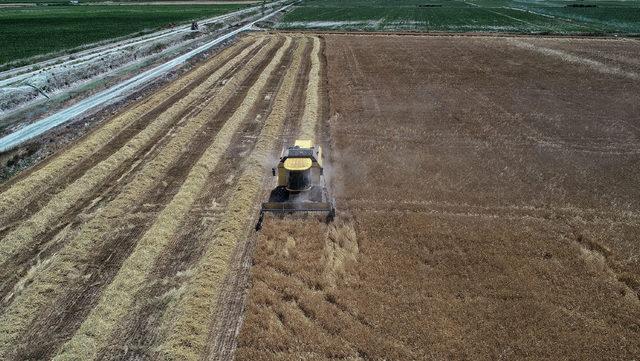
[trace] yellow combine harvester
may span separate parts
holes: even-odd
[[[277,168],[272,168],[272,175],[277,177],[277,185],[271,192],[268,201],[262,204],[259,221],[255,229],[259,229],[265,212],[278,213],[282,214],[298,212],[318,212],[327,214],[327,221],[331,221],[336,216],[333,201],[329,196],[325,185],[322,152],[321,146],[315,147],[312,140],[296,140],[295,144],[283,150]]]

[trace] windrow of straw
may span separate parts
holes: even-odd
[[[279,138],[293,93],[295,83],[301,67],[303,54],[306,42],[300,41],[295,51],[291,66],[289,67],[276,97],[272,110],[265,123],[255,147],[246,162],[246,167],[239,179],[230,201],[220,221],[208,232],[210,240],[203,256],[195,266],[193,276],[188,282],[185,293],[178,301],[171,315],[166,316],[162,326],[166,331],[166,338],[159,349],[161,359],[174,360],[200,360],[206,352],[208,335],[216,313],[215,307],[223,281],[228,271],[231,256],[237,244],[248,232],[248,220],[253,219],[254,205],[261,190],[264,174],[263,165],[272,152]]]
[[[211,66],[202,66],[171,83],[144,101],[106,123],[77,144],[53,159],[44,166],[11,186],[0,195],[0,221],[7,219],[20,211],[35,197],[48,189],[45,185],[50,184],[55,180],[65,176],[78,163],[91,157],[105,145],[145,114],[151,111],[165,101],[168,94],[173,94],[182,90],[187,87],[195,80],[207,74],[210,70]],[[250,39],[246,38],[235,47],[243,46]],[[224,55],[220,61],[216,60],[211,65],[215,66],[226,58]],[[233,51],[228,51],[227,55]]]
[[[320,70],[321,66],[320,61],[320,51],[321,45],[319,37],[313,37],[313,49],[311,55],[311,66],[308,84],[306,90],[305,106],[300,130],[299,134],[299,138],[304,139],[315,139],[316,127],[318,122],[319,114],[320,84]]]
[[[120,149],[88,171],[81,177],[57,194],[41,209],[5,236],[0,245],[0,265],[3,265],[14,256],[22,253],[36,245],[39,235],[56,225],[58,219],[85,197],[107,180],[119,166],[130,160],[151,143],[167,129],[185,109],[202,97],[222,78],[227,71],[239,63],[255,48],[260,45],[262,41],[257,41],[232,59],[227,59],[233,54],[228,51],[224,52],[219,60],[210,62],[211,66],[216,66],[223,61],[229,61],[216,71],[205,81],[167,110]]]
[[[263,48],[223,86],[219,90],[213,100],[196,116],[188,121],[158,153],[158,155],[146,164],[112,201],[96,212],[95,216],[81,227],[76,236],[66,244],[60,252],[52,256],[49,266],[36,275],[33,281],[22,293],[17,295],[14,301],[0,317],[0,358],[9,358],[19,336],[25,331],[38,315],[38,311],[51,304],[67,292],[72,285],[80,281],[95,255],[96,251],[106,246],[110,235],[116,230],[126,226],[128,213],[137,205],[143,202],[147,194],[154,189],[171,167],[189,147],[192,140],[221,108],[235,95],[242,83],[266,57],[276,45],[275,41]]]
[[[138,242],[135,249],[122,266],[114,279],[104,292],[99,303],[92,311],[71,340],[65,344],[54,360],[86,360],[95,359],[102,348],[112,339],[112,334],[118,325],[125,322],[124,318],[133,303],[137,293],[143,286],[151,271],[156,260],[167,245],[176,238],[181,226],[197,198],[208,187],[207,180],[230,144],[232,139],[242,123],[247,119],[256,103],[262,100],[269,78],[281,63],[283,58],[291,43],[291,39],[287,38],[284,46],[280,48],[271,61],[248,92],[244,100],[218,133],[214,141],[194,166],[179,191],[162,211],[152,226]]]

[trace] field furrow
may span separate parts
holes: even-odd
[[[0,277],[4,280],[8,280],[8,273],[15,273],[15,269],[37,252],[42,244],[47,241],[45,232],[60,226],[60,218],[73,218],[74,212],[80,212],[93,199],[101,197],[101,193],[95,191],[109,180],[113,183],[121,183],[124,174],[131,166],[124,166],[125,164],[141,158],[140,153],[146,148],[151,148],[160,141],[162,136],[168,134],[172,126],[185,116],[184,112],[196,101],[205,102],[210,94],[211,88],[219,82],[227,71],[238,64],[256,48],[261,44],[259,40],[243,51],[210,76],[201,84],[185,97],[181,99],[173,106],[162,114],[111,156],[90,169],[81,177],[51,198],[49,202],[36,213],[29,218],[21,222],[19,226],[6,235],[0,244],[0,263],[3,267],[4,272],[0,270]],[[3,281],[3,285],[8,283]]]
[[[103,286],[108,284],[119,270],[121,263],[129,254],[144,231],[154,223],[156,215],[155,209],[162,209],[180,187],[194,162],[199,158],[224,123],[225,116],[220,116],[221,110],[191,141],[188,148],[174,164],[163,179],[142,203],[143,207],[132,207],[131,212],[134,216],[127,215],[127,224],[137,225],[117,232],[105,245],[112,246],[96,251],[96,255],[91,262],[92,276],[75,286],[70,285],[67,293],[53,304],[46,307],[43,313],[48,316],[42,317],[30,327],[32,331],[23,337],[25,350],[29,350],[28,355],[38,355],[38,357],[49,357],[59,344],[71,337],[84,318],[98,301],[103,290]],[[235,103],[235,98],[242,97],[245,93],[243,89],[253,81],[258,72],[253,72],[235,92],[235,96],[224,105],[223,109]],[[261,60],[255,69],[261,69],[265,60]],[[269,50],[266,59],[270,58],[274,50]]]
[[[115,273],[119,264],[131,250],[137,238],[154,216],[153,212],[149,214],[149,209],[145,210],[145,204],[151,205],[151,210],[169,199],[184,179],[186,172],[210,142],[211,132],[215,131],[217,120],[214,116],[232,97],[237,95],[238,88],[247,77],[259,70],[257,67],[276,44],[272,41],[269,47],[263,49],[244,67],[220,88],[211,102],[205,105],[201,112],[176,132],[155,158],[147,162],[144,166],[113,200],[97,211],[91,220],[84,224],[62,249],[48,260],[46,267],[36,273],[28,287],[18,294],[2,316],[2,324],[0,328],[0,340],[14,340],[35,320],[39,310],[43,310],[46,305],[55,305],[56,297],[70,294],[68,287],[74,284],[91,282],[92,273],[84,274],[92,263],[103,267],[110,266],[110,273]],[[0,345],[0,353],[10,348],[7,342],[3,342],[4,348]],[[146,218],[146,223],[139,224],[132,228],[142,218]],[[208,123],[215,127],[207,130]],[[118,245],[118,239],[125,243]]]
[[[143,129],[161,113],[173,106],[175,102],[188,93],[192,87],[196,86],[209,77],[214,71],[244,48],[252,43],[252,38],[246,38],[226,50],[218,57],[162,88],[152,95],[135,104],[127,110],[90,133],[77,143],[45,163],[2,185],[0,196],[0,220],[5,226],[10,222],[15,222],[22,213],[31,212],[44,202],[39,197],[54,193],[50,191],[60,188],[82,176],[84,172],[107,157]],[[41,186],[46,183],[48,187]]]
[[[289,38],[276,54],[249,91],[241,104],[216,135],[215,139],[192,169],[178,192],[171,201],[159,214],[154,223],[137,243],[132,253],[123,264],[115,278],[103,293],[101,300],[92,311],[71,340],[63,348],[55,360],[76,359],[88,360],[96,358],[98,350],[102,349],[111,338],[114,329],[122,322],[134,300],[135,295],[149,275],[155,260],[176,235],[199,194],[204,191],[210,173],[217,165],[223,153],[230,145],[234,135],[247,118],[251,111],[264,95],[264,91],[271,74],[278,66],[291,42]]]
[[[185,286],[184,294],[178,301],[171,315],[166,319],[167,337],[160,347],[161,357],[167,359],[195,360],[203,357],[207,349],[207,342],[216,313],[214,309],[221,285],[224,280],[231,255],[240,239],[246,236],[252,224],[247,224],[247,220],[253,219],[254,205],[261,190],[262,181],[264,176],[262,166],[273,151],[288,112],[288,104],[293,94],[294,85],[303,59],[304,42],[299,39],[292,63],[287,72],[256,145],[248,159],[246,168],[236,183],[236,188],[220,221],[211,229],[210,240],[201,259],[193,269],[193,274]]]

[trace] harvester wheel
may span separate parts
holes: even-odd
[[[326,223],[328,224],[334,221],[336,213],[335,210],[335,208],[331,208],[330,212],[327,215],[326,219]]]
[[[255,231],[260,231],[262,227],[262,224],[264,216],[264,212],[262,210],[259,215],[259,217],[255,226]]]

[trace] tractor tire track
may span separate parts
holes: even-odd
[[[0,318],[0,354],[10,358],[15,350],[15,342],[20,340],[28,345],[50,327],[56,328],[60,320],[63,329],[76,328],[84,315],[79,315],[73,323],[67,316],[73,316],[76,311],[69,308],[85,296],[94,301],[102,285],[109,282],[141,234],[150,224],[156,209],[170,199],[174,192],[184,180],[186,173],[208,144],[208,138],[223,125],[218,119],[211,119],[210,115],[218,112],[226,102],[233,98],[241,84],[252,74],[261,70],[257,66],[268,54],[269,49],[264,49],[221,88],[215,99],[195,118],[186,124],[151,162],[147,163],[129,184],[107,205],[98,211],[94,217],[84,225],[68,244],[52,257],[49,265],[35,275],[32,283],[16,297]],[[81,294],[69,290],[71,285],[84,285],[76,288]],[[36,335],[25,332],[30,328]],[[27,347],[21,350],[30,351]]]

